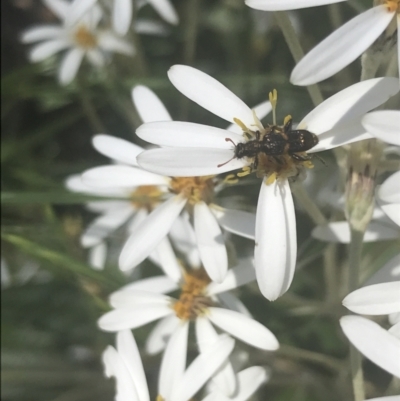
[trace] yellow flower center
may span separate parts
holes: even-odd
[[[78,46],[82,47],[86,49],[90,49],[96,47],[97,45],[97,39],[95,35],[87,29],[85,25],[82,25],[78,26],[74,33],[74,39]]]
[[[400,0],[384,0],[383,4],[385,4],[389,12],[396,12],[400,13]]]
[[[184,281],[181,287],[181,293],[179,299],[174,303],[172,307],[177,317],[183,320],[195,320],[197,316],[202,315],[206,312],[207,308],[213,304],[212,300],[205,294],[205,289],[210,282],[210,280],[203,268],[198,270],[193,270],[189,273],[185,271],[184,277]]]
[[[189,204],[193,205],[198,202],[203,201],[208,204],[212,202],[213,197],[214,193],[214,176],[206,176],[202,177],[172,177],[170,184],[170,191],[176,194],[183,194],[188,200]]]
[[[131,193],[130,197],[132,205],[136,208],[146,208],[149,212],[153,210],[155,206],[159,203],[163,194],[157,186],[147,185],[149,186],[141,186]]]

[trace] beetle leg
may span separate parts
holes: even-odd
[[[301,154],[294,153],[290,153],[290,156],[297,161],[299,161],[299,162],[311,160],[311,157],[307,155],[305,156],[299,155]]]

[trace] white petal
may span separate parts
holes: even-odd
[[[32,43],[38,41],[55,39],[56,37],[60,37],[64,30],[60,26],[54,25],[43,25],[41,26],[34,27],[25,31],[21,36],[21,41],[24,43]]]
[[[275,336],[264,326],[255,320],[234,311],[215,307],[210,307],[207,317],[217,326],[228,333],[238,338],[244,342],[260,349],[273,351],[279,349],[279,344]]]
[[[137,19],[134,26],[134,30],[137,34],[144,35],[151,35],[165,37],[170,33],[169,29],[162,23],[161,22],[144,19]]]
[[[382,397],[365,400],[368,401],[400,401],[400,396],[385,396],[387,397]]]
[[[103,330],[113,332],[128,329],[132,329],[136,328],[173,313],[173,311],[168,304],[151,304],[147,305],[141,305],[140,308],[134,309],[127,308],[114,310],[111,311],[102,316],[98,321],[99,327]]]
[[[66,19],[66,24],[71,25],[75,23],[85,15],[94,5],[97,1],[98,0],[74,0],[72,3]]]
[[[82,175],[83,182],[87,185],[99,188],[106,187],[133,187],[145,185],[165,185],[168,183],[167,179],[159,175],[151,173],[135,167],[118,165],[111,165],[107,166],[103,166],[90,169],[84,172]]]
[[[302,129],[306,129],[318,135],[344,123],[349,122],[364,115],[364,114],[382,104],[399,91],[398,78],[377,78],[363,81],[350,86],[330,97],[311,111],[299,124],[297,128]]]
[[[150,333],[147,337],[145,347],[147,353],[151,355],[157,354],[162,351],[165,347],[169,339],[172,334],[177,328],[181,323],[180,319],[176,317],[176,315],[172,314],[160,320],[154,327]]]
[[[290,81],[294,84],[299,85],[310,85],[321,81],[330,77],[348,65],[362,54],[379,36],[386,29],[395,14],[388,11],[386,5],[381,5],[370,9],[357,16],[342,26],[321,42],[304,57],[301,59],[292,72]]]
[[[249,239],[254,240],[255,238],[255,232],[256,214],[237,210],[232,210],[219,207],[213,207],[212,210],[216,216],[220,225],[227,231]]]
[[[186,199],[179,195],[171,198],[156,208],[131,235],[126,242],[121,252],[119,260],[119,266],[122,271],[130,270],[144,260],[167,234],[175,220],[182,210],[186,203]]]
[[[132,99],[136,109],[140,117],[144,123],[148,123],[158,121],[172,121],[171,117],[164,105],[155,93],[148,88],[142,85],[138,85],[133,88],[132,93]]]
[[[181,65],[175,65],[168,71],[168,76],[174,86],[182,93],[190,99],[209,111],[215,114],[233,124],[233,118],[240,119],[245,125],[249,127],[255,123],[250,108],[227,88],[215,79],[208,75],[192,67]]]
[[[312,236],[317,239],[323,241],[345,243],[350,243],[350,228],[347,220],[342,222],[334,222],[324,226],[317,226],[312,232]],[[373,242],[398,238],[399,234],[399,231],[392,227],[378,222],[371,222],[368,226],[364,236],[364,242]]]
[[[384,110],[367,114],[362,120],[362,123],[366,130],[377,138],[385,142],[399,146],[400,146],[400,111],[390,110]]]
[[[379,189],[378,194],[379,197],[382,201],[390,203],[400,203],[400,185],[399,187],[400,179],[400,171],[398,171],[385,180]]]
[[[211,280],[219,283],[223,281],[227,273],[228,265],[228,259],[223,236],[218,223],[206,203],[201,201],[195,204],[194,209],[194,227],[201,260],[206,271]]]
[[[29,54],[29,58],[31,62],[38,62],[43,60],[70,46],[70,44],[67,40],[63,39],[57,39],[55,40],[50,40],[37,45],[32,48]]]
[[[400,280],[400,253],[387,262],[384,266],[366,281],[363,285],[364,286],[381,283],[383,282],[396,281]]]
[[[137,393],[140,401],[149,401],[150,397],[149,396],[146,379],[140,355],[137,345],[132,334],[130,330],[125,330],[117,333],[117,349],[127,368],[130,374],[134,381]]]
[[[105,214],[95,219],[89,226],[84,233],[81,238],[81,243],[83,247],[91,247],[96,245],[109,235],[111,232],[115,230],[127,221],[132,214],[134,210],[128,205],[119,209],[112,209]]]
[[[286,180],[280,184],[278,181],[269,185],[262,183],[257,207],[256,228],[255,264],[256,268],[257,280],[260,290],[267,299],[274,300],[286,292],[290,285],[294,275],[297,249],[296,238],[296,223],[292,196],[288,181]]]
[[[175,25],[177,25],[179,21],[179,18],[174,8],[169,0],[147,0],[164,20],[169,23]]]
[[[122,287],[119,291],[137,291],[152,292],[160,294],[168,293],[173,291],[179,288],[179,286],[167,276],[161,275],[163,276],[155,276],[135,281]]]
[[[111,52],[115,52],[131,56],[135,54],[135,49],[130,43],[123,39],[114,35],[111,31],[104,31],[98,34],[98,44],[99,48],[105,51]]]
[[[219,337],[215,329],[206,317],[197,317],[195,324],[196,336],[197,344],[201,353],[205,352],[217,342]],[[228,359],[218,370],[213,376],[212,379],[218,389],[222,391],[222,393],[228,396],[232,396],[237,388],[237,383],[235,374],[232,365]]]
[[[128,224],[127,229],[127,233],[131,234],[135,232],[136,230],[142,223],[147,217],[149,213],[148,212],[146,208],[140,208],[136,213]]]
[[[400,203],[394,203],[392,204],[380,204],[381,208],[390,219],[399,226],[400,226]]]
[[[155,292],[142,291],[134,289],[123,289],[112,293],[109,298],[110,305],[118,309],[130,308],[132,309],[140,307],[141,304],[146,305],[170,305],[173,299],[168,296]]]
[[[250,312],[243,303],[240,299],[231,292],[226,292],[222,293],[217,293],[217,298],[220,304],[228,309],[235,311],[250,318],[252,318],[252,316]]]
[[[341,326],[345,334],[353,345],[365,356],[377,365],[397,377],[400,377],[400,340],[382,328],[376,323],[362,317],[356,316],[345,316],[340,319]]]
[[[105,263],[107,254],[107,247],[105,243],[101,242],[89,249],[89,262],[92,267],[97,270],[103,270],[104,268]]]
[[[115,401],[123,401],[127,400],[134,401],[139,401],[139,400],[135,385],[134,380],[120,354],[112,347],[109,345],[103,353],[102,357],[103,363],[105,367],[105,373],[108,378],[114,376],[116,379],[116,392]]]
[[[337,3],[346,0],[246,0],[245,2],[247,6],[258,10],[271,11],[275,11],[292,10],[324,5],[328,4]]]
[[[64,0],[43,0],[44,4],[56,15],[59,19],[64,20],[67,16],[70,11],[71,6],[70,3]]]
[[[182,269],[167,237],[164,237],[158,245],[156,249],[158,259],[160,266],[168,277],[177,284],[182,278]]]
[[[225,361],[234,348],[234,340],[226,336],[222,335],[216,343],[205,352],[200,354],[192,363],[188,368],[184,374],[181,381],[182,385],[175,387],[171,399],[175,401],[186,401],[192,397],[205,383]]]
[[[223,282],[219,283],[213,282],[208,285],[207,290],[207,294],[210,295],[218,294],[238,287],[246,284],[255,280],[255,271],[253,263],[250,259],[246,259],[239,262],[239,264],[229,270]]]
[[[269,379],[269,375],[267,373],[265,368],[258,366],[254,366],[243,370],[238,373],[238,393],[235,397],[231,398],[231,401],[246,401],[257,391],[259,387]]]
[[[74,192],[78,192],[90,194],[94,195],[116,197],[126,197],[128,191],[114,188],[102,188],[100,189],[91,187],[83,183],[81,174],[78,174],[68,177],[65,183],[66,187],[70,190]],[[90,210],[103,212],[109,208],[108,204],[109,205],[121,205],[127,202],[125,201],[93,201],[86,204]]]
[[[397,323],[388,330],[389,332],[390,333],[396,337],[400,339],[400,322]]]
[[[145,150],[137,145],[123,139],[114,137],[113,136],[101,134],[93,137],[92,142],[95,149],[102,154],[110,158],[119,162],[124,163],[135,166],[137,166],[136,156]]]
[[[114,30],[119,34],[123,36],[127,33],[130,27],[132,19],[133,8],[132,4],[132,0],[114,0],[112,20]]]
[[[91,64],[97,68],[101,68],[105,65],[106,61],[105,57],[102,52],[97,49],[91,49],[86,52],[86,56],[88,60]]]
[[[160,368],[158,390],[163,399],[171,400],[176,398],[171,397],[172,393],[176,388],[181,386],[186,364],[188,334],[189,322],[181,322],[181,323],[175,330],[169,340],[163,355]]]
[[[233,144],[225,139],[230,139],[236,144],[243,141],[243,136],[221,129],[201,124],[185,122],[174,122],[156,122],[144,124],[137,129],[136,134],[141,138],[149,142],[163,146],[182,147],[180,148],[191,147],[217,148],[220,149],[234,149]]]
[[[344,306],[355,313],[369,315],[381,315],[400,312],[400,281],[394,281],[396,282],[383,283],[367,286],[354,291],[349,294],[344,298],[343,303]]]
[[[221,174],[225,172],[241,168],[250,164],[244,159],[239,159],[235,158],[222,166],[217,166],[228,161],[234,156],[232,150],[226,149],[196,148],[164,148],[162,149],[154,149],[146,151],[140,154],[137,159],[140,166],[147,170],[160,174],[177,177],[188,176],[195,176],[214,175]]]
[[[59,81],[62,85],[66,85],[70,83],[75,77],[80,66],[85,53],[83,49],[77,48],[71,50],[66,54],[61,62],[59,72]]]

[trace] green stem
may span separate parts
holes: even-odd
[[[274,12],[274,16],[278,25],[282,32],[293,57],[297,64],[304,55],[304,53],[300,43],[298,39],[298,36],[294,29],[292,24],[286,12],[282,11]],[[315,106],[323,102],[323,97],[321,92],[317,84],[312,85],[306,87],[312,100]]]
[[[292,184],[291,188],[294,195],[296,199],[301,205],[316,225],[322,225],[327,223],[326,219],[314,201],[310,197],[304,187],[300,182],[295,182],[297,183]]]
[[[107,132],[107,131],[101,120],[98,115],[96,109],[93,104],[89,96],[84,89],[80,88],[80,100],[85,114],[91,126],[95,133],[103,133]]]
[[[351,240],[349,250],[348,284],[348,291],[349,293],[358,288],[359,282],[359,274],[363,242],[364,232],[352,229],[351,227]],[[365,397],[364,385],[361,354],[359,352],[351,343],[350,345],[350,360],[354,398],[355,401],[363,401]]]

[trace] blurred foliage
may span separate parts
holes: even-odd
[[[117,270],[115,257],[102,273],[88,267],[86,254],[79,245],[79,234],[93,216],[82,207],[91,197],[67,192],[63,185],[67,176],[106,162],[106,158],[96,153],[90,144],[92,135],[101,131],[143,144],[133,133],[141,122],[130,100],[131,87],[140,83],[153,89],[165,103],[174,118],[224,127],[225,123],[215,116],[183,98],[168,81],[166,73],[170,66],[177,63],[192,65],[216,77],[251,106],[263,101],[274,87],[279,91],[278,120],[290,113],[296,122],[313,107],[305,88],[290,86],[288,79],[294,62],[271,14],[251,10],[240,0],[173,0],[182,21],[177,27],[168,27],[168,37],[140,37],[141,60],[119,57],[102,71],[94,71],[86,65],[79,71],[77,81],[66,87],[59,87],[55,77],[58,59],[54,57],[40,64],[29,64],[26,57],[28,48],[19,42],[20,33],[31,25],[55,21],[39,0],[2,0],[2,143],[1,156],[2,178],[2,330],[2,401],[100,401],[113,399],[113,383],[103,378],[100,356],[107,344],[113,343],[113,336],[97,330],[96,321],[108,307],[106,295],[132,280]],[[349,400],[351,390],[346,361],[347,347],[338,325],[338,317],[344,313],[338,303],[325,302],[326,289],[323,277],[323,259],[329,245],[310,238],[313,226],[309,218],[299,210],[298,217],[299,245],[299,269],[290,292],[272,304],[260,298],[256,283],[239,290],[241,298],[257,319],[270,328],[282,342],[282,349],[272,356],[241,345],[250,353],[252,362],[264,365],[275,364],[272,380],[254,399],[276,401],[326,401]],[[369,1],[360,0],[297,11],[292,14],[305,50],[310,49],[339,23],[348,20],[359,10],[369,7]],[[236,202],[243,208],[254,209],[259,189],[259,181],[243,180],[239,198],[236,187],[228,188],[221,195],[221,202]],[[366,261],[374,272],[393,256],[398,245],[388,241],[384,244],[372,244],[366,247]],[[360,69],[356,62],[321,86],[325,97],[358,80]],[[388,375],[367,363],[367,377],[373,382],[371,396],[388,385]],[[240,254],[251,254],[253,245],[249,241],[233,237],[232,242]],[[342,275],[345,247],[336,244],[337,276]],[[154,377],[159,362],[158,358],[144,356],[149,377]],[[149,331],[148,327],[136,331],[141,344]],[[143,9],[144,16],[159,18],[149,6]],[[329,162],[326,175],[333,171],[333,156],[323,155]],[[122,238],[117,232],[110,240],[120,247]],[[152,272],[148,261],[141,271]],[[321,179],[316,190],[324,185]]]

